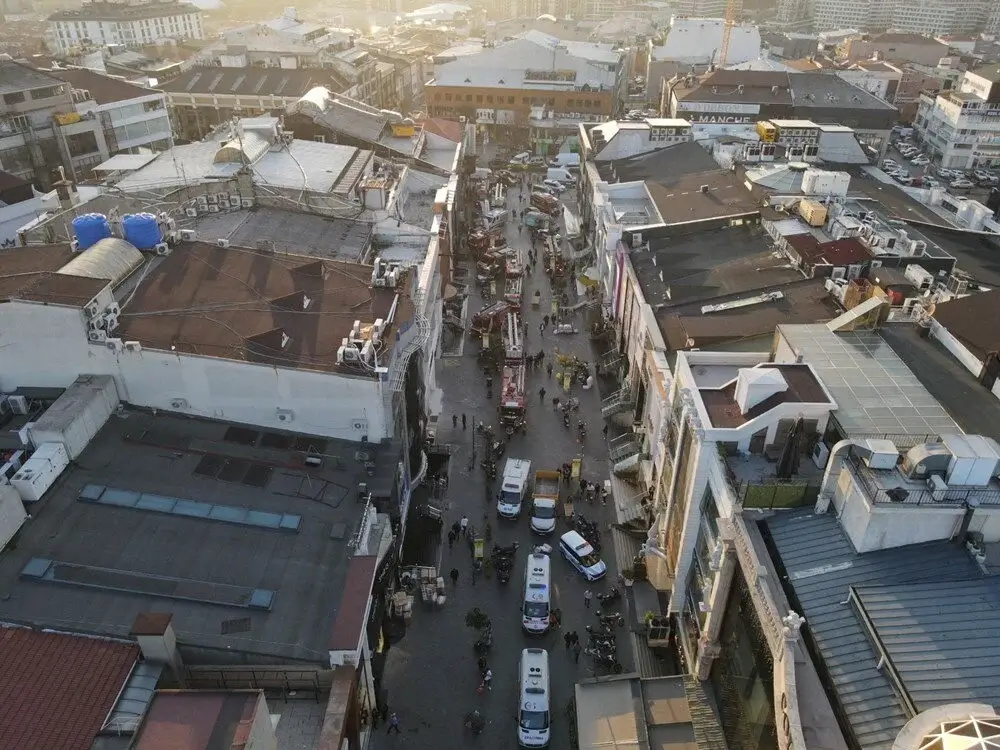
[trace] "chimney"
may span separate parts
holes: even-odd
[[[66,178],[64,168],[60,165],[53,175],[54,180],[53,185],[55,190],[62,210],[71,210],[78,201],[78,197],[75,184]]]
[[[186,684],[186,672],[177,647],[175,632],[172,627],[172,613],[141,613],[135,617],[130,633],[136,639],[144,659],[151,662],[165,664],[169,669],[178,687],[184,688]]]

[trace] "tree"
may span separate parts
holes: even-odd
[[[489,617],[481,610],[477,607],[474,607],[467,612],[465,618],[465,622],[468,627],[478,630],[485,628],[490,622]]]

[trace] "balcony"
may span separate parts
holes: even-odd
[[[720,448],[720,454],[724,460],[728,482],[738,502],[745,508],[770,509],[780,509],[810,506],[814,504],[818,496],[824,470],[816,467],[810,456],[804,453],[799,456],[798,469],[790,479],[779,478],[776,473],[781,448],[774,451],[769,450],[765,455],[747,454],[728,454]]]
[[[616,415],[628,412],[634,412],[637,403],[636,396],[628,387],[621,389],[602,401],[602,417],[608,419]]]
[[[951,485],[942,490],[931,490],[924,479],[907,479],[898,469],[873,471],[851,451],[846,461],[864,492],[868,501],[874,505],[889,505],[905,507],[920,506],[930,506],[936,508],[963,508],[969,506],[1000,506],[1000,483],[993,479],[987,487]]]

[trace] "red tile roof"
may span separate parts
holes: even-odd
[[[378,561],[377,556],[353,556],[349,564],[342,600],[336,616],[329,648],[335,651],[353,651],[360,641],[367,615],[367,605],[370,598]]]
[[[21,750],[88,750],[115,702],[139,656],[138,646],[113,641],[34,631],[21,628],[1,628],[0,636],[0,747]]]
[[[438,118],[429,118],[424,120],[422,124],[425,131],[439,136],[456,143],[461,142],[462,138],[462,127],[461,122]]]
[[[131,746],[135,750],[235,750],[246,747],[258,702],[263,700],[262,692],[251,690],[223,691],[169,691],[157,691]]]

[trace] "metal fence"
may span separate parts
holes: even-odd
[[[1000,490],[983,487],[951,486],[941,492],[933,492],[922,485],[920,487],[908,486],[886,487],[878,481],[873,470],[867,467],[860,458],[852,453],[848,453],[847,460],[870,501],[875,504],[910,505],[908,506],[932,505],[938,507],[961,507],[970,503],[981,505],[1000,505]]]
[[[803,507],[814,505],[820,490],[820,483],[791,480],[786,481],[775,478],[760,482],[752,481],[732,482],[734,491],[738,500],[744,508],[771,509],[785,509]]]

